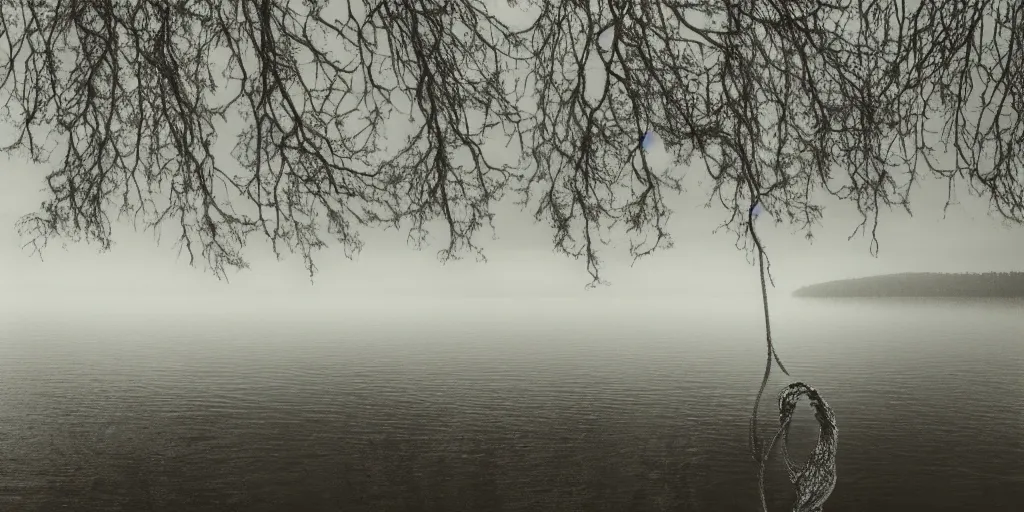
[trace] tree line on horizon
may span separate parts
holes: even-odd
[[[841,297],[903,297],[1024,298],[1024,272],[986,272],[982,273],[967,272],[963,273],[903,273],[833,281],[806,286],[795,291],[793,296],[802,297],[836,298]]]
[[[1017,0],[691,0],[506,0],[529,23],[513,27],[482,0],[92,0],[5,0],[0,3],[0,118],[14,130],[0,149],[52,167],[44,178],[47,200],[17,223],[27,247],[40,252],[50,240],[94,242],[109,250],[118,219],[155,233],[167,226],[191,263],[204,263],[217,277],[248,265],[245,253],[252,237],[269,241],[274,251],[300,254],[311,278],[317,270],[312,257],[330,241],[350,257],[361,249],[363,229],[402,229],[415,247],[428,242],[428,231],[440,231],[441,260],[482,253],[480,231],[493,230],[494,206],[509,195],[537,221],[549,225],[555,251],[583,262],[593,284],[601,282],[601,251],[614,240],[623,240],[634,260],[672,246],[666,196],[681,193],[686,168],[704,180],[707,206],[721,210],[720,228],[735,234],[738,248],[758,250],[768,359],[751,419],[751,451],[763,480],[767,451],[757,434],[757,410],[774,358],[767,302],[765,250],[754,229],[755,210],[812,238],[830,196],[856,207],[861,219],[853,231],[870,237],[870,251],[877,254],[879,213],[889,210],[911,211],[911,192],[922,179],[945,180],[950,204],[962,190],[986,199],[994,215],[1011,224],[1024,225],[1024,2]],[[818,512],[836,484],[834,442],[830,454],[789,473],[797,492],[795,512]],[[673,163],[658,170],[641,145],[649,131],[658,135]],[[503,141],[520,160],[498,163],[484,143]],[[389,141],[386,126],[393,116],[408,120],[409,136]],[[218,151],[219,139],[227,139],[231,153]],[[768,509],[761,484],[761,509]]]

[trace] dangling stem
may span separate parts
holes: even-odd
[[[755,400],[750,423],[750,442],[753,458],[759,465],[759,492],[764,512],[768,512],[764,490],[764,472],[767,453],[762,450],[760,441],[757,436],[757,416],[759,405],[770,376],[773,357],[782,372],[788,376],[788,372],[775,351],[772,340],[770,318],[767,293],[766,264],[763,246],[753,227],[753,210],[758,201],[755,201],[748,212],[748,229],[753,239],[758,252],[760,280],[765,323],[767,352],[765,369],[760,387]]]

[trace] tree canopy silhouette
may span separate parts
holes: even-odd
[[[269,238],[277,255],[283,249],[301,254],[312,277],[316,269],[313,258],[328,233],[350,255],[361,248],[361,228],[406,227],[413,242],[423,242],[428,223],[440,219],[447,228],[445,259],[479,251],[478,231],[492,222],[494,204],[510,193],[553,229],[555,249],[585,262],[594,283],[600,280],[599,248],[622,229],[635,259],[669,246],[667,194],[680,191],[683,166],[702,167],[712,185],[707,204],[719,203],[726,213],[720,226],[736,234],[739,245],[758,250],[769,353],[759,401],[774,357],[768,319],[765,252],[754,228],[755,204],[773,218],[811,234],[822,215],[821,193],[853,203],[863,217],[856,233],[870,233],[872,253],[878,249],[875,233],[881,208],[909,209],[912,186],[925,175],[947,179],[950,202],[958,185],[988,200],[993,212],[1012,223],[1024,223],[1024,123],[1024,3],[1012,0],[720,0],[508,0],[530,23],[516,28],[480,0],[188,0],[6,0],[0,4],[0,111],[16,135],[3,146],[41,163],[60,150],[41,209],[20,219],[19,230],[36,252],[54,238],[93,241],[110,248],[113,218],[127,216],[148,230],[174,224],[182,248],[222,277],[230,267],[245,267],[244,248],[251,235]],[[791,469],[801,510],[819,510],[835,482],[834,468],[804,473]],[[215,152],[219,119],[242,124],[233,145],[234,171]],[[656,171],[640,144],[648,130],[658,134],[674,161],[667,170]],[[834,461],[834,417],[818,396],[822,434],[817,459]],[[416,128],[398,147],[383,147],[385,121],[399,112]],[[515,164],[493,162],[482,145],[503,138],[522,156]],[[802,384],[779,395],[781,429],[800,393],[818,394]],[[756,440],[756,403],[751,428],[755,459],[763,465],[766,454]],[[604,70],[596,90],[588,72]]]
[[[752,204],[810,234],[823,211],[816,199],[821,191],[854,203],[864,218],[857,230],[873,234],[881,207],[910,209],[911,185],[924,174],[947,178],[951,197],[958,184],[988,199],[993,210],[1010,222],[1024,222],[1020,110],[1024,109],[1022,3],[1009,1],[924,0],[915,6],[895,1],[587,1],[511,0],[532,23],[515,29],[479,0],[287,1],[279,0],[11,0],[0,5],[3,115],[17,136],[2,145],[44,162],[58,149],[54,172],[45,177],[50,197],[18,226],[34,250],[54,237],[111,244],[113,216],[126,215],[147,228],[174,224],[191,262],[198,256],[220,277],[228,267],[245,267],[244,246],[253,233],[302,256],[311,275],[327,232],[350,255],[361,248],[360,228],[406,226],[413,241],[422,241],[427,223],[439,219],[448,227],[443,259],[480,251],[477,232],[491,222],[493,204],[510,192],[553,230],[556,250],[584,260],[595,282],[600,279],[599,249],[615,228],[625,228],[634,258],[671,245],[665,194],[681,191],[681,164],[703,167],[713,186],[709,202],[724,206],[723,227],[760,246],[750,227]],[[215,155],[216,121],[231,115],[243,122],[232,151],[238,173]],[[417,129],[399,148],[381,148],[382,123],[394,113],[406,114]],[[637,142],[649,128],[659,135],[676,162],[666,171],[655,171]],[[484,140],[505,137],[523,157],[515,164],[494,164],[481,148]],[[597,91],[587,79],[588,65],[603,68],[605,78]],[[944,148],[955,156],[950,166],[935,161]]]

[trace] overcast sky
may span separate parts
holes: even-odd
[[[122,224],[115,232],[115,246],[109,253],[98,253],[96,246],[51,244],[41,260],[29,256],[13,227],[16,219],[39,205],[46,167],[9,159],[0,175],[0,227],[3,233],[0,255],[0,281],[8,302],[49,301],[64,295],[166,295],[282,293],[299,296],[329,295],[350,298],[385,295],[450,296],[561,296],[582,294],[588,279],[583,263],[552,252],[551,230],[509,204],[502,208],[496,220],[497,240],[482,239],[489,261],[483,264],[470,259],[443,265],[436,260],[436,246],[419,251],[405,245],[402,233],[365,231],[366,246],[355,261],[349,260],[338,250],[327,249],[316,258],[320,271],[311,285],[299,257],[291,256],[278,263],[265,245],[255,242],[248,253],[252,269],[230,274],[230,285],[197,268],[189,268],[186,255],[179,257],[168,239],[157,245],[150,234],[141,234]],[[943,221],[941,187],[916,193],[914,218],[895,212],[884,216],[879,230],[880,254],[871,258],[866,237],[846,238],[858,223],[856,214],[839,204],[829,207],[813,243],[764,221],[762,226],[780,293],[816,281],[889,272],[1023,270],[1020,256],[1024,250],[1024,229],[1009,229],[987,215],[984,202],[964,199]],[[619,295],[730,293],[757,289],[757,271],[734,245],[734,237],[727,233],[711,234],[723,212],[703,209],[705,198],[695,193],[680,195],[670,228],[677,245],[630,266],[625,246],[604,248],[605,274],[612,286],[591,293]]]
[[[59,162],[34,165],[23,159],[0,157],[0,285],[6,305],[39,305],[59,300],[172,296],[233,298],[259,296],[356,299],[372,296],[506,296],[529,297],[576,296],[586,293],[622,296],[757,293],[757,270],[734,245],[734,235],[711,232],[723,218],[722,210],[704,210],[705,197],[696,183],[703,171],[686,169],[688,192],[671,201],[675,214],[669,226],[677,246],[631,266],[625,246],[603,248],[604,274],[612,286],[585,293],[583,287],[589,282],[584,263],[552,252],[552,231],[512,205],[501,206],[496,221],[498,240],[488,240],[486,231],[480,238],[490,262],[461,261],[443,265],[436,260],[437,246],[419,252],[405,245],[404,233],[363,231],[366,246],[356,261],[347,260],[339,250],[322,251],[315,260],[321,271],[311,285],[298,256],[277,263],[265,244],[255,237],[248,253],[252,269],[230,273],[230,285],[187,265],[187,256],[178,257],[169,239],[158,246],[149,234],[140,234],[123,224],[113,233],[116,245],[110,253],[98,254],[95,246],[73,245],[64,250],[56,240],[44,255],[45,261],[30,257],[14,229],[15,219],[39,206],[46,173]],[[954,206],[943,220],[944,185],[934,182],[918,188],[913,196],[914,218],[902,212],[883,213],[879,230],[880,254],[876,259],[870,256],[866,237],[847,238],[860,220],[850,206],[826,202],[825,218],[813,245],[784,226],[777,229],[764,218],[761,223],[771,257],[779,294],[816,281],[891,272],[1024,270],[1024,229],[1006,227],[987,214],[986,202],[960,194],[961,204]],[[10,127],[0,127],[0,140],[9,141]]]

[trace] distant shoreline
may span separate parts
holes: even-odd
[[[832,281],[802,287],[793,292],[793,297],[825,298],[1024,298],[1024,272],[990,272],[988,273],[901,273]]]

